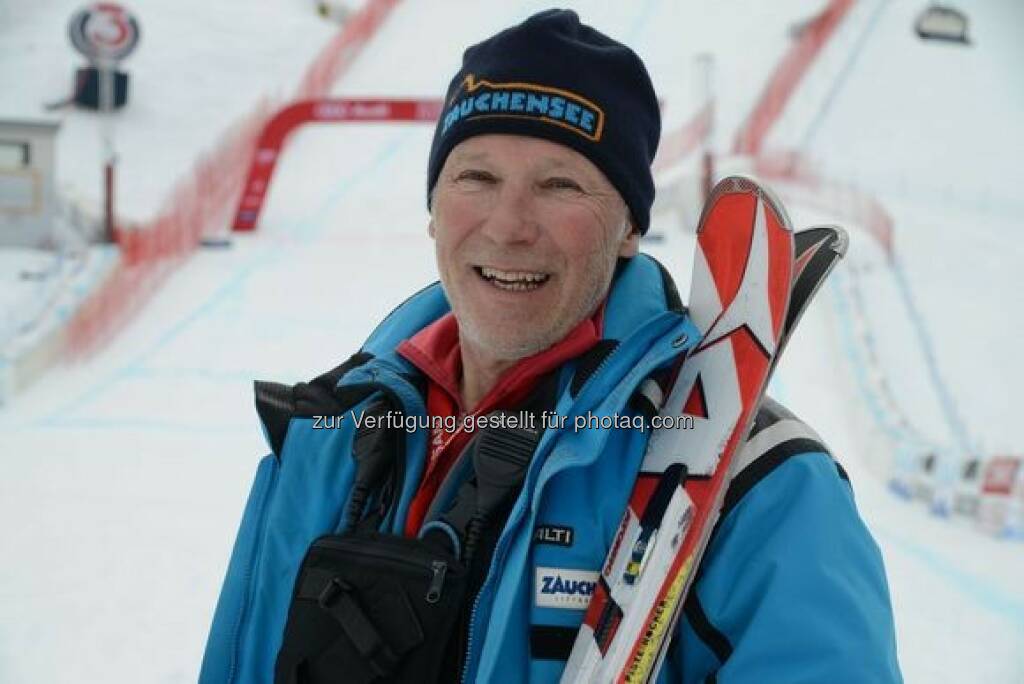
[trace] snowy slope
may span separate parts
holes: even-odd
[[[258,457],[266,451],[251,404],[251,379],[302,380],[333,366],[357,348],[375,320],[436,275],[426,225],[423,179],[430,133],[424,126],[312,127],[296,134],[284,156],[258,233],[238,238],[231,250],[199,253],[174,276],[125,332],[91,362],[52,373],[0,415],[5,477],[0,480],[0,544],[11,561],[0,566],[0,682],[140,681],[161,682],[194,681],[237,521]],[[853,477],[859,505],[884,551],[897,612],[901,659],[909,681],[1021,681],[1024,631],[1021,549],[951,526],[891,498],[865,465],[862,429],[847,411],[857,392],[843,369],[833,295],[827,289],[794,338],[773,390],[829,440]],[[771,13],[753,0],[708,8],[694,3],[577,3],[584,19],[637,46],[666,102],[667,129],[693,112],[692,57],[703,49],[715,51],[722,115],[718,124],[719,148],[726,144],[786,44],[786,28],[816,8],[794,0],[773,4]],[[337,94],[440,95],[464,45],[543,6],[536,2],[509,2],[485,11],[480,2],[403,3],[336,89]],[[253,41],[217,40],[239,8],[220,4],[204,8],[217,17],[204,43],[234,83],[248,77],[237,61]],[[663,223],[666,242],[647,246],[686,284],[693,239]],[[245,13],[255,34],[271,36],[309,9],[303,4],[293,20],[276,13]],[[181,124],[194,142],[181,142],[182,163],[204,146],[209,129],[194,121]],[[805,225],[828,218],[791,206],[795,223]],[[311,56],[320,44],[307,38],[294,42]],[[39,28],[24,28],[23,42],[39,41]],[[160,199],[139,189],[140,203]],[[1001,261],[1000,250],[990,250],[985,257]],[[240,98],[255,94],[240,86]]]

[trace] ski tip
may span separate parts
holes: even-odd
[[[774,191],[757,179],[751,176],[740,174],[734,174],[721,179],[714,186],[704,204],[698,223],[696,233],[699,234],[703,231],[707,215],[710,209],[720,197],[730,194],[754,194],[768,205],[779,218],[784,229],[791,233],[793,232],[792,222],[782,203]]]
[[[829,240],[827,247],[841,258],[846,255],[849,245],[849,234],[844,228],[835,224],[818,224],[799,231],[795,235],[798,241],[815,242],[825,239]]]

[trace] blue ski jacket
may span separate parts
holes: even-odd
[[[733,481],[658,682],[899,682],[892,613],[881,554],[857,512],[846,474],[811,431],[778,405],[767,399],[740,457],[743,468]],[[651,258],[640,254],[620,269],[607,300],[600,351],[564,365],[555,412],[568,418],[565,430],[547,429],[539,443],[520,492],[498,540],[485,581],[473,604],[463,682],[554,682],[560,677],[591,589],[620,522],[649,434],[637,429],[572,429],[575,416],[633,415],[629,401],[645,379],[695,342],[698,336],[666,272]],[[200,684],[259,684],[271,682],[296,576],[310,542],[322,535],[339,531],[353,478],[351,421],[342,421],[333,429],[317,429],[314,408],[294,405],[285,420],[260,412],[272,451],[259,463],[215,613],[200,674]],[[407,416],[424,416],[424,400],[413,381],[419,372],[394,351],[398,344],[449,311],[442,288],[436,283],[408,299],[380,324],[361,349],[361,362],[337,379],[335,391],[365,397],[351,409],[357,412],[380,391],[398,401]],[[396,512],[381,525],[399,535],[425,464],[427,430],[406,433],[404,479]]]

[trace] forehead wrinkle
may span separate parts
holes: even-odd
[[[463,150],[454,150],[449,156],[456,161],[485,161],[489,156],[488,151],[484,150],[476,151],[475,152]]]
[[[584,174],[588,177],[594,176],[595,169],[589,167],[592,162],[583,158],[578,159],[565,156],[556,156],[546,155],[541,157],[537,158],[536,169],[542,172],[557,170],[570,170],[579,172]]]
[[[540,170],[545,170],[561,168],[582,168],[579,160],[571,158],[565,155],[546,152],[539,155],[530,155],[525,161],[519,150],[512,151],[507,155],[498,154],[497,156],[507,156],[515,162],[524,162],[524,165],[529,164]],[[457,147],[450,153],[450,157],[458,161],[488,161],[495,155],[495,151],[488,149],[468,149]]]

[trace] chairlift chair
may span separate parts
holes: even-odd
[[[968,35],[968,17],[964,12],[948,6],[932,3],[920,14],[915,22],[914,29],[918,36],[924,40],[936,40],[967,45],[971,44]]]

